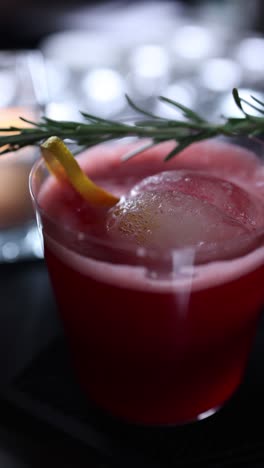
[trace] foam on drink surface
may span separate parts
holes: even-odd
[[[227,144],[206,142],[192,146],[167,164],[163,162],[164,155],[169,148],[167,144],[147,152],[127,163],[120,163],[120,156],[128,150],[124,148],[104,148],[100,159],[100,150],[95,148],[80,158],[81,165],[94,180],[121,197],[120,203],[99,218],[81,199],[77,209],[75,194],[61,189],[54,183],[46,186],[41,195],[41,199],[46,209],[73,229],[78,229],[81,233],[94,234],[93,227],[100,225],[99,236],[115,245],[147,249],[149,248],[176,249],[178,266],[193,268],[196,247],[213,245],[213,255],[206,265],[195,267],[191,275],[194,289],[207,287],[211,284],[226,282],[263,263],[264,254],[262,245],[257,245],[248,252],[243,251],[245,245],[252,245],[252,240],[264,225],[264,175],[263,170],[254,154],[249,151]],[[64,261],[84,274],[90,275],[99,280],[112,283],[117,282],[125,287],[144,288],[157,291],[168,290],[183,286],[185,278],[157,281],[147,277],[144,269],[131,266],[109,264],[105,262],[91,259],[64,247],[55,239],[48,239],[49,245]],[[229,241],[233,242],[236,252],[234,260],[221,261],[223,246]],[[186,256],[185,247],[193,247],[194,256]]]

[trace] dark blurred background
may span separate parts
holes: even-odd
[[[101,9],[105,6],[109,5],[111,9],[117,9],[128,8],[132,5],[153,4],[157,2],[151,0],[141,1],[125,0],[121,1],[83,0],[2,0],[0,4],[0,48],[14,48],[35,47],[46,34],[63,29],[65,27],[71,27],[69,16],[76,16],[80,15],[82,19],[80,26],[83,26],[86,17],[87,19],[87,28],[89,23],[89,10]],[[232,9],[236,21],[259,31],[263,31],[264,23],[264,6],[262,0],[186,0],[178,1],[174,0],[168,1],[159,1],[160,5],[171,3],[178,7],[183,5],[192,15],[194,10],[215,10],[216,14],[221,8],[222,14],[227,13],[226,21],[230,21],[230,12]],[[75,17],[74,23],[74,27],[77,26]]]

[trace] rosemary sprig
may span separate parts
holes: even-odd
[[[244,115],[240,118],[225,118],[222,124],[213,123],[203,119],[200,115],[177,102],[162,96],[157,99],[175,107],[183,113],[185,120],[166,119],[140,108],[127,96],[127,101],[131,108],[145,118],[135,119],[134,124],[105,119],[83,112],[84,123],[69,121],[57,121],[44,116],[40,122],[31,122],[21,116],[21,120],[31,124],[31,128],[14,127],[0,128],[0,154],[18,150],[29,145],[40,145],[43,141],[52,136],[57,136],[64,140],[70,140],[83,150],[92,146],[118,138],[129,137],[137,137],[150,139],[149,147],[168,140],[175,140],[175,147],[166,157],[167,161],[192,143],[221,135],[230,137],[247,136],[258,136],[264,134],[264,103],[251,95],[253,103],[241,98],[237,89],[233,89],[233,97],[237,106]],[[259,112],[259,116],[252,115],[244,110],[244,104]],[[141,148],[127,156],[131,157],[140,152]]]

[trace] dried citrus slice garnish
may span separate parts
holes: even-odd
[[[95,205],[111,207],[115,205],[119,200],[117,197],[98,186],[85,174],[79,165],[73,154],[60,138],[54,136],[47,139],[41,146],[42,155],[49,170],[58,179],[64,181],[68,181],[77,192],[88,202]]]

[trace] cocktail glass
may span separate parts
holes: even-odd
[[[30,186],[38,223],[43,236],[45,257],[75,371],[83,390],[89,399],[112,415],[130,422],[150,425],[179,424],[201,419],[217,410],[232,396],[242,380],[255,334],[264,297],[263,284],[264,266],[263,225],[255,230],[253,235],[230,239],[219,243],[201,243],[195,246],[190,245],[180,248],[152,248],[115,242],[87,232],[72,221],[70,214],[79,209],[72,200],[73,194],[63,189],[48,173],[43,161],[39,161],[31,171]],[[225,173],[240,174],[242,183],[254,180],[254,191],[264,183],[263,168],[253,154],[244,149],[224,143],[207,142],[195,145],[166,164],[162,162],[168,148],[166,144],[144,153],[127,162],[121,162],[121,156],[130,149],[129,144],[118,143],[93,149],[79,157],[79,161],[89,175],[109,187],[114,186],[119,195],[139,174],[141,178],[161,171],[174,169],[211,172],[211,161],[217,174],[223,169]],[[66,197],[57,211],[56,206],[58,196]],[[52,203],[44,203],[47,196]],[[260,195],[257,203],[262,203]]]

